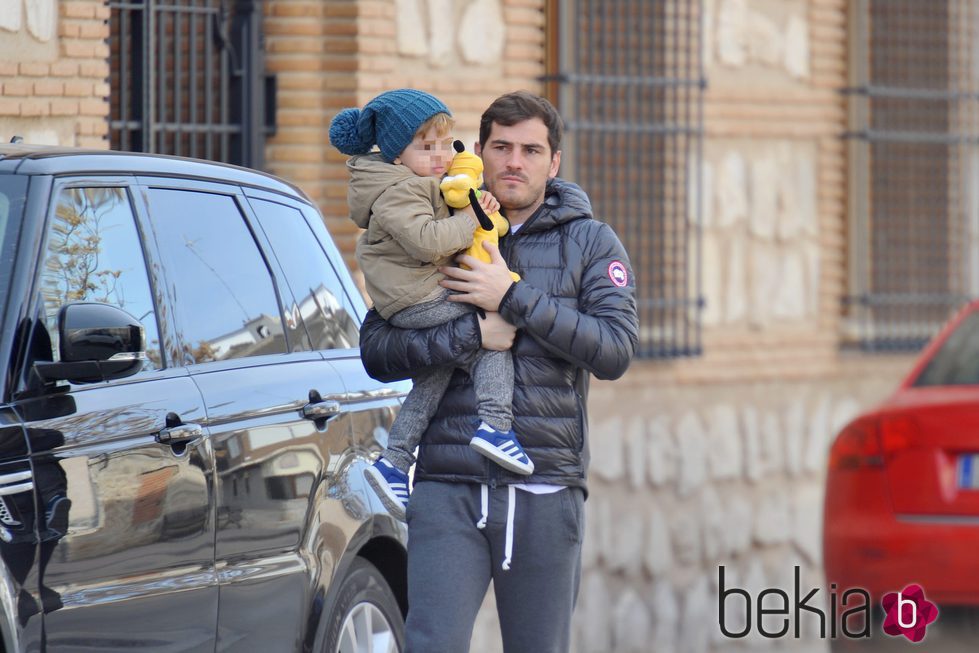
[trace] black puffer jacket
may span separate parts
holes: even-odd
[[[544,203],[516,234],[501,240],[501,252],[509,267],[521,275],[500,304],[500,315],[519,329],[513,346],[515,381],[513,404],[515,433],[536,466],[531,477],[513,475],[468,447],[476,424],[475,397],[468,373],[457,370],[433,420],[421,441],[415,479],[491,483],[542,482],[584,488],[588,461],[586,400],[590,373],[601,379],[616,379],[626,371],[637,345],[638,325],[632,270],[623,246],[609,226],[593,219],[589,199],[577,185],[556,178],[548,184]],[[433,366],[458,364],[470,360],[482,345],[475,316],[466,316],[446,325],[423,330],[402,330],[390,326],[371,310],[361,330],[361,355],[369,375],[385,381],[407,378],[412,372]]]

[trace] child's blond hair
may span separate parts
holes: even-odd
[[[444,137],[450,134],[455,125],[455,121],[453,117],[446,113],[439,112],[428,119],[418,128],[415,134],[416,137],[425,134],[430,128],[434,127],[438,137]]]

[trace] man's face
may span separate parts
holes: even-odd
[[[429,127],[428,131],[416,135],[400,156],[395,159],[393,163],[400,163],[406,166],[416,175],[426,177],[440,177],[445,173],[446,169],[454,154],[452,136],[448,134],[440,137],[434,127]]]
[[[551,152],[548,142],[548,130],[543,121],[536,117],[507,127],[493,122],[488,138],[480,151],[485,166],[484,175],[486,185],[506,211],[509,218],[521,222],[532,214],[543,201],[546,182],[557,174],[560,164],[561,151]]]

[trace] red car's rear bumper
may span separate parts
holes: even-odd
[[[836,592],[839,596],[850,587],[868,590],[876,603],[888,592],[901,590],[915,582],[922,587],[927,598],[939,604],[954,605],[979,605],[979,516],[895,515],[891,508],[881,471],[863,470],[832,475],[827,486],[826,509],[824,517],[824,563],[827,585],[836,584]]]

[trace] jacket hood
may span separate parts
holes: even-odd
[[[552,178],[546,185],[544,202],[521,229],[521,233],[529,233],[548,230],[556,226],[573,220],[593,217],[591,204],[587,195],[578,185],[560,178]]]
[[[387,163],[379,153],[351,157],[346,164],[351,177],[348,187],[348,203],[351,219],[361,228],[367,229],[370,219],[372,206],[384,191],[405,180],[416,176],[406,166]]]

